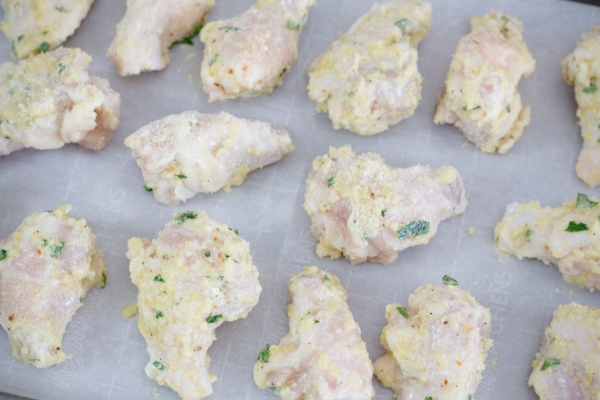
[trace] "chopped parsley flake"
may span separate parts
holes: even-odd
[[[1,249],[0,252],[0,261],[1,261],[7,258],[7,251],[5,249]]]
[[[351,98],[355,95],[355,92],[354,91],[350,91],[349,93],[348,91],[348,97]]]
[[[196,212],[186,211],[188,212],[180,213],[174,220],[178,226],[179,225],[180,225],[189,219],[196,219],[196,218],[198,214]]]
[[[297,31],[298,30],[300,29],[300,24],[297,23],[291,20],[288,20],[287,27],[288,29]]]
[[[564,230],[567,232],[577,232],[589,230],[588,226],[584,223],[577,223],[574,221],[570,221],[568,227]]]
[[[160,274],[154,277],[154,281],[159,282],[160,282],[164,283],[165,281]]]
[[[69,13],[69,10],[63,7],[55,7],[55,10],[62,13]]]
[[[326,274],[323,279],[323,281],[329,281],[330,279],[327,274]]]
[[[187,176],[183,174],[179,173],[181,174],[175,174],[176,177],[180,179],[187,179]]]
[[[65,244],[65,242],[60,242],[59,244],[52,246],[51,250],[50,255],[52,258],[56,258],[60,257],[61,254]]]
[[[158,319],[162,317],[163,317],[163,315],[162,311],[158,310],[157,310],[155,314],[156,319]]]
[[[101,288],[105,288],[106,287],[106,283],[107,279],[106,275],[103,271],[102,275]]]
[[[217,280],[218,279],[220,281],[222,281],[224,278],[224,276],[218,276]]]
[[[598,202],[590,200],[587,195],[580,193],[578,193],[576,201],[576,208],[586,209],[587,208],[592,208],[599,204],[598,203]]]
[[[504,15],[500,18],[503,20],[508,22],[510,19],[510,18],[505,15]]]
[[[472,108],[469,108],[466,106],[463,107],[463,111],[469,111],[476,110],[481,108],[481,105],[478,105]]]
[[[64,70],[68,68],[68,64],[59,63],[58,66],[58,73],[61,74]]]
[[[25,35],[20,35],[19,37],[18,35],[17,42],[20,42],[24,36]]]
[[[430,396],[429,396],[424,399],[426,400],[432,400],[434,399]]]
[[[257,360],[258,361],[259,361],[262,363],[267,363],[269,359],[270,353],[270,346],[271,345],[267,344],[265,346],[258,355]]]
[[[411,222],[407,224],[402,228],[396,232],[399,240],[403,240],[408,237],[414,237],[426,234],[429,232],[429,221],[417,220]]]
[[[204,25],[200,24],[194,28],[190,33],[190,34],[183,38],[173,43],[172,46],[175,45],[180,44],[193,45],[193,40],[200,32]]]
[[[232,31],[238,31],[241,29],[236,27],[230,26],[226,26],[228,27],[222,27],[218,29],[220,30],[224,30],[226,34]]]
[[[371,239],[371,235],[369,231],[365,231],[367,232],[364,232],[363,237],[367,243],[369,243]]]
[[[543,364],[541,368],[541,371],[543,371],[550,367],[554,365],[560,365],[560,360],[556,358],[548,358],[546,359],[545,359]]]
[[[154,367],[160,371],[163,371],[164,369],[164,368],[163,364],[158,361],[154,361],[153,364]]]
[[[228,227],[229,230],[233,232],[237,235],[239,235],[238,231],[239,230],[234,228]]]
[[[449,285],[458,286],[459,284],[455,279],[447,275],[444,275],[442,280],[444,285]]]
[[[287,71],[287,67],[283,69],[279,76],[280,77],[282,77]]]
[[[511,106],[509,103],[506,107],[506,111],[509,113],[511,113]]]
[[[331,177],[327,179],[327,186],[330,187],[334,184],[334,177]]]
[[[405,307],[397,307],[397,311],[403,316],[406,318],[409,318],[409,315]]]
[[[204,256],[208,258],[208,257],[212,256],[211,255],[210,251],[208,251],[204,253]]]
[[[220,314],[216,315],[210,316],[206,318],[206,322],[210,324],[213,323],[217,322],[222,316],[223,315]]]
[[[217,59],[218,61],[219,53],[217,53],[209,62],[209,66],[211,66],[216,63]]]
[[[278,387],[272,386],[268,389],[272,390],[272,391],[277,393],[278,392],[281,390],[281,387]]]
[[[410,31],[411,27],[411,22],[407,18],[403,18],[395,22],[395,25],[401,30],[403,34],[405,34]]]
[[[591,82],[589,86],[584,88],[583,91],[584,93],[588,94],[592,94],[596,92],[597,88],[595,84],[595,82]]]
[[[150,187],[146,184],[143,185],[145,186],[143,186],[146,191],[148,192],[152,192],[153,190],[154,189]]]
[[[385,209],[381,210],[381,216],[384,217],[385,217],[386,213],[387,213],[388,209]]]
[[[525,233],[525,238],[527,242],[530,242],[532,233],[534,233],[529,229],[527,229]]]
[[[314,324],[317,324],[321,321],[318,320],[313,321],[316,323]]]
[[[43,42],[37,47],[38,53],[43,53],[47,52],[50,46],[49,43],[45,42]]]

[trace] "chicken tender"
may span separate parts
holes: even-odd
[[[224,322],[246,317],[258,301],[261,289],[258,279],[258,271],[251,258],[248,243],[238,235],[237,231],[208,217],[204,212],[175,213],[172,219],[152,242],[146,239],[133,238],[129,240],[127,256],[130,261],[131,280],[138,287],[139,329],[146,342],[150,359],[145,369],[146,375],[161,385],[167,385],[185,399],[201,399],[213,393],[211,383],[218,378],[208,373],[210,358],[206,352],[215,339],[215,329]]]
[[[357,20],[348,32],[330,46],[328,50],[313,62],[308,69],[309,82],[308,87],[309,98],[317,102],[317,112],[328,112],[335,129],[345,128],[362,135],[372,135],[383,131],[413,114],[421,98],[422,78],[417,68],[417,45],[427,34],[431,21],[431,4],[427,2],[417,2],[410,0],[390,0],[382,4],[375,4],[369,12]]]
[[[554,313],[552,322],[546,329],[541,348],[532,364],[533,370],[529,380],[529,386],[533,386],[541,400],[560,400],[593,399],[600,398],[600,354],[598,350],[598,335],[600,331],[600,310],[575,303],[567,305],[560,305]]]
[[[10,42],[12,50],[12,56],[17,59],[23,59],[36,54],[43,53],[60,45],[79,27],[81,22],[86,16],[94,0],[2,0],[1,4],[5,12],[5,18],[0,27]]]
[[[522,33],[524,28],[521,21],[513,17],[497,12],[493,12],[482,17],[472,17],[471,33],[461,38],[457,47],[447,75],[444,91],[439,97],[434,118],[435,124],[452,124],[462,130],[465,136],[481,150],[487,153],[497,152],[503,155],[519,140],[530,120],[530,106],[522,107],[518,84],[521,76],[529,76],[535,70],[535,62],[523,39]]]
[[[577,174],[585,183],[592,187],[600,185],[600,92],[597,92],[597,78],[600,78],[600,26],[596,26],[580,36],[576,49],[562,61],[562,73],[567,83],[575,86],[575,96],[578,106],[577,114],[584,142],[576,168]]]
[[[76,143],[84,147],[96,150],[104,148],[108,144],[119,124],[121,99],[119,94],[110,88],[107,80],[89,75],[87,71],[92,57],[79,49],[60,48],[55,50],[20,61],[15,65],[9,62],[0,65],[0,93],[4,94],[0,99],[0,156],[25,148],[46,149],[57,149],[68,143]]]
[[[127,10],[123,18],[116,27],[116,34],[108,50],[107,56],[113,60],[120,76],[136,75],[142,72],[160,70],[164,69],[170,61],[170,46],[177,43],[193,44],[191,40],[198,35],[209,11],[214,6],[215,0],[127,0]]]
[[[497,248],[502,252],[516,255],[520,260],[524,257],[540,259],[543,263],[558,267],[567,282],[593,290],[600,289],[600,228],[598,198],[593,197],[589,198],[583,194],[578,194],[577,198],[565,202],[562,207],[553,208],[549,207],[542,208],[539,202],[533,201],[526,203],[513,203],[508,205],[503,218],[496,226],[494,234]]]
[[[316,0],[261,0],[242,15],[226,20],[210,22],[202,29],[200,37],[205,46],[201,70],[202,89],[208,94],[208,102],[224,101],[241,97],[251,97],[271,93],[275,86],[282,85],[284,77],[291,69],[298,56],[298,45],[300,34],[307,20],[309,8],[314,4]]]
[[[212,193],[222,189],[227,191],[243,182],[249,172],[280,160],[285,155],[293,151],[294,147],[286,131],[276,126],[262,121],[237,118],[225,112],[218,114],[202,114],[195,111],[190,111],[179,114],[167,116],[144,127],[124,140],[141,169],[146,182],[145,187],[147,191],[153,191],[156,200],[169,205],[175,205],[192,197],[198,192]]]
[[[488,351],[494,342],[490,339],[491,325],[491,318],[489,309],[483,306],[466,291],[459,288],[457,281],[444,275],[444,285],[426,285],[419,288],[409,296],[408,309],[398,304],[391,304],[386,307],[386,317],[388,324],[384,327],[380,341],[388,352],[374,363],[375,374],[383,386],[391,388],[398,399],[414,399],[465,400],[475,398],[474,394],[482,376]]]
[[[19,361],[42,369],[63,362],[65,357],[61,342],[67,325],[78,309],[83,306],[83,299],[91,287],[104,287],[106,283],[106,272],[101,252],[96,248],[95,237],[86,221],[69,217],[71,205],[62,205],[53,211],[37,212],[26,218],[12,235],[0,242],[0,323],[7,332],[13,349],[13,356]]]
[[[259,388],[270,388],[280,399],[312,399],[345,400],[372,399],[375,394],[372,384],[373,368],[359,326],[354,320],[347,303],[347,295],[338,278],[334,275],[311,265],[291,278],[289,285],[292,302],[288,307],[290,332],[281,341],[279,345],[266,345],[259,355],[254,368],[254,380]]]
[[[368,153],[357,156],[348,145],[338,149],[330,148],[329,156],[317,157],[313,162],[313,169],[307,180],[304,208],[312,219],[312,233],[319,242],[315,251],[319,257],[339,258],[342,254],[353,264],[369,261],[391,264],[397,257],[398,252],[415,245],[426,244],[435,234],[440,221],[462,213],[467,205],[463,183],[458,171],[449,165],[437,169],[419,165],[401,169],[388,166],[378,154]]]

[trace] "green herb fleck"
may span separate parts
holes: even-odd
[[[220,281],[222,281],[224,278],[224,276],[219,276],[216,278]]]
[[[396,233],[398,237],[401,241],[408,237],[414,237],[426,234],[429,232],[429,222],[422,220],[417,220],[409,223],[399,230]]]
[[[355,92],[354,91],[350,91],[349,93],[348,91],[348,97],[351,98],[355,95]]]
[[[505,15],[504,15],[500,18],[503,20],[508,22],[510,19],[511,18],[509,18]]]
[[[281,388],[282,387],[278,387],[272,386],[268,389],[272,390],[272,391],[277,393],[280,392]]]
[[[543,364],[541,368],[541,371],[543,371],[550,367],[554,365],[560,365],[560,360],[556,358],[548,358],[546,359],[545,359]]]
[[[364,232],[363,237],[367,243],[369,243],[371,239],[371,235],[369,231],[365,231],[367,232]]]
[[[154,281],[159,282],[160,282],[164,283],[165,281],[160,274],[159,274],[154,277]]]
[[[158,310],[157,310],[155,314],[157,320],[158,319],[160,318],[163,317],[163,315],[162,311]]]
[[[506,107],[506,111],[509,113],[511,113],[511,106],[509,103]]]
[[[280,77],[282,77],[287,71],[287,67],[283,69],[279,76]]]
[[[532,233],[534,233],[529,229],[527,229],[525,233],[525,238],[527,242],[530,242]]]
[[[204,256],[208,258],[208,257],[212,256],[211,255],[210,251],[208,251],[204,253]]]
[[[176,177],[180,179],[187,179],[187,176],[183,174],[179,173],[181,174],[175,174]]]
[[[300,24],[297,23],[291,20],[288,20],[287,27],[288,29],[297,31],[298,30],[300,29]]]
[[[59,244],[52,246],[51,250],[50,255],[52,258],[56,258],[60,257],[61,254],[65,244],[65,242],[60,242]]]
[[[381,216],[384,217],[385,217],[386,213],[387,213],[388,209],[385,209],[381,210]]]
[[[164,368],[163,364],[158,361],[154,361],[153,364],[154,367],[160,371],[163,371],[164,369]]]
[[[476,110],[481,108],[481,105],[478,105],[474,107],[469,109],[467,106],[465,106],[463,107],[463,111],[469,111]]]
[[[50,46],[49,43],[45,42],[43,42],[37,47],[38,53],[43,53],[47,52]]]
[[[217,322],[222,316],[223,315],[220,314],[216,315],[210,316],[206,318],[206,322],[210,324],[213,323]]]
[[[45,248],[46,247],[48,242],[47,243],[47,239],[42,239],[42,244]]]
[[[58,66],[58,73],[61,74],[64,70],[68,68],[68,64],[59,63]]]
[[[330,187],[334,184],[334,177],[331,177],[327,179],[327,186]]]
[[[55,7],[55,10],[62,13],[69,13],[69,10],[63,7]]]
[[[444,285],[449,285],[458,286],[459,284],[455,279],[447,275],[444,275],[442,280]]]
[[[106,287],[106,283],[107,279],[106,275],[103,271],[102,276],[101,287],[102,289]]]
[[[262,363],[267,363],[269,359],[270,353],[270,346],[271,345],[267,344],[265,346],[258,355],[257,360],[258,361],[259,361]]]
[[[594,208],[597,204],[598,206],[598,202],[590,200],[587,195],[580,193],[578,193],[576,201],[576,208],[586,209],[589,208]]]
[[[577,223],[573,221],[570,221],[568,227],[564,230],[567,232],[577,232],[589,230],[588,226],[584,223]]]
[[[152,192],[153,190],[154,189],[150,187],[146,184],[143,185],[145,186],[143,186],[146,191],[148,192]]]
[[[200,24],[194,28],[190,33],[190,34],[183,38],[179,40],[174,42],[171,46],[173,46],[179,44],[193,45],[193,40],[200,32],[204,25]]]
[[[25,35],[20,35],[19,37],[18,35],[17,42],[20,42],[24,36]]]
[[[430,396],[429,396],[424,399],[426,400],[432,400],[434,399]]]
[[[406,34],[411,28],[411,22],[407,18],[403,18],[395,22],[395,25],[401,30],[403,34]]]
[[[397,311],[403,316],[406,318],[409,318],[409,315],[405,307],[397,307]]]
[[[189,219],[196,219],[196,218],[198,214],[196,212],[186,211],[188,212],[180,213],[174,220],[178,226],[179,225],[180,225],[184,222]]]
[[[0,252],[0,261],[1,261],[7,258],[7,251],[5,249],[1,249]]]
[[[597,88],[595,84],[595,82],[591,82],[589,86],[584,88],[583,91],[584,93],[588,94],[592,94],[596,92]]]
[[[226,32],[224,33],[229,33],[231,31],[238,31],[241,29],[236,27],[230,26],[226,26],[228,27],[223,27],[219,28],[219,30],[223,30]]]
[[[318,320],[313,321],[316,323],[314,324],[317,324],[321,321]]]
[[[211,66],[216,63],[217,59],[218,61],[219,53],[217,53],[209,62],[209,66]]]
[[[229,227],[228,228],[229,230],[233,232],[237,235],[239,235],[238,229],[233,228]]]
[[[327,274],[326,274],[323,279],[323,281],[329,281],[330,279]]]

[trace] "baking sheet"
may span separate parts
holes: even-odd
[[[306,67],[373,4],[370,0],[317,0],[301,38],[300,57],[283,83],[272,95],[209,105],[197,85],[203,44],[174,47],[171,64],[165,70],[121,79],[105,53],[113,37],[114,27],[125,11],[125,1],[97,0],[84,22],[65,46],[80,47],[93,56],[91,74],[106,77],[123,98],[121,126],[106,149],[96,153],[72,144],[55,151],[24,150],[0,158],[0,239],[10,235],[27,215],[66,203],[73,204],[72,216],[86,219],[96,235],[109,272],[106,289],[90,291],[63,338],[63,347],[72,357],[60,365],[41,370],[14,361],[6,333],[0,329],[0,392],[43,399],[178,399],[174,392],[153,382],[142,371],[148,359],[143,338],[137,330],[137,317],[127,321],[120,316],[121,308],[136,301],[137,290],[129,278],[126,241],[132,236],[154,238],[175,211],[204,210],[211,216],[237,229],[249,243],[263,289],[259,303],[246,319],[221,325],[209,354],[212,359],[210,371],[218,377],[211,399],[273,399],[274,395],[253,385],[252,366],[265,343],[276,344],[287,332],[288,279],[305,265],[316,265],[338,275],[349,294],[351,308],[361,328],[372,361],[385,353],[378,340],[385,321],[385,305],[392,302],[406,303],[409,293],[425,283],[440,283],[444,273],[453,277],[492,312],[492,347],[476,399],[537,399],[533,390],[527,387],[530,366],[556,306],[573,301],[600,308],[600,295],[565,283],[557,270],[534,260],[498,259],[493,249],[493,229],[509,202],[535,200],[555,207],[580,192],[600,196],[600,189],[589,189],[575,175],[574,168],[582,142],[576,122],[574,94],[560,76],[560,61],[573,49],[579,34],[600,22],[598,7],[548,0],[433,0],[433,27],[419,47],[419,69],[424,77],[423,98],[415,115],[382,134],[364,138],[344,130],[334,131],[327,115],[315,113],[315,104],[307,97]],[[461,171],[470,205],[462,216],[440,223],[438,232],[428,245],[406,249],[391,266],[367,263],[352,267],[346,260],[319,259],[314,252],[316,242],[310,233],[310,220],[302,207],[306,178],[314,158],[327,152],[329,146],[351,144],[356,152],[377,151],[392,166],[405,167],[420,163],[438,167],[449,163]],[[297,150],[276,164],[250,174],[247,180],[231,193],[201,194],[174,208],[163,205],[143,190],[142,174],[122,142],[126,136],[155,119],[192,109],[211,113],[223,110],[241,117],[260,119],[278,124],[290,132]],[[433,111],[458,39],[469,31],[470,17],[487,13],[494,8],[524,20],[526,41],[537,62],[535,74],[520,83],[524,103],[532,106],[532,120],[520,142],[506,155],[482,154],[454,127],[433,125]],[[208,20],[230,18],[246,10],[254,0],[218,0]],[[377,399],[392,399],[392,392],[374,381]],[[0,38],[0,61],[10,61],[8,41]],[[466,236],[468,226],[475,228],[474,236]]]

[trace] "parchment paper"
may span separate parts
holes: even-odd
[[[125,1],[99,0],[66,46],[79,47],[94,56],[90,74],[106,77],[123,98],[121,126],[106,149],[95,153],[72,144],[54,151],[23,150],[0,158],[0,238],[5,238],[31,213],[71,202],[74,217],[85,218],[93,229],[108,269],[107,288],[91,290],[66,332],[62,346],[72,358],[57,366],[41,370],[14,361],[6,333],[0,329],[0,392],[41,399],[178,399],[174,392],[151,381],[142,371],[148,360],[144,341],[137,328],[137,317],[127,321],[120,316],[121,308],[136,301],[137,290],[129,278],[126,242],[131,236],[154,238],[175,211],[204,210],[211,216],[237,229],[249,243],[263,289],[259,303],[246,319],[224,324],[217,330],[217,340],[209,351],[212,373],[218,376],[211,399],[273,399],[270,390],[260,390],[253,384],[252,369],[257,354],[266,343],[276,344],[287,332],[288,279],[305,265],[316,265],[338,275],[350,296],[350,306],[362,330],[372,361],[384,354],[379,338],[384,324],[385,305],[394,301],[406,304],[409,293],[425,283],[440,283],[444,273],[453,277],[491,311],[494,346],[488,356],[483,380],[474,398],[478,399],[537,399],[534,391],[526,386],[532,362],[556,306],[573,301],[600,308],[600,295],[565,283],[558,270],[534,260],[498,259],[493,248],[493,228],[510,202],[536,200],[555,207],[580,192],[599,196],[600,190],[587,187],[575,175],[574,167],[582,144],[576,118],[573,89],[562,80],[559,62],[574,49],[579,34],[600,22],[599,7],[551,0],[434,0],[432,29],[419,47],[419,68],[424,78],[423,97],[415,115],[382,134],[364,138],[344,130],[334,131],[327,115],[315,113],[315,104],[307,97],[306,67],[373,4],[370,0],[318,0],[302,35],[299,58],[283,85],[269,96],[209,105],[205,94],[198,89],[202,44],[196,38],[194,46],[175,46],[171,64],[163,71],[121,78],[105,54],[117,23],[125,12]],[[379,152],[392,166],[405,167],[420,163],[438,167],[449,163],[459,170],[466,184],[469,205],[464,215],[441,223],[437,234],[428,245],[406,249],[392,266],[366,263],[352,267],[346,260],[319,259],[315,253],[316,240],[310,235],[310,219],[302,208],[306,179],[313,159],[333,146],[351,144],[356,152]],[[254,172],[233,193],[200,194],[174,209],[162,204],[142,189],[143,177],[122,140],[140,127],[164,116],[193,109],[210,113],[224,110],[240,117],[255,118],[279,124],[290,132],[297,150],[273,166]],[[532,106],[532,120],[523,137],[507,155],[486,155],[466,142],[461,132],[452,126],[435,126],[432,121],[436,97],[441,90],[458,39],[470,31],[470,16],[485,14],[495,8],[524,20],[526,41],[537,62],[535,74],[520,83],[524,104]],[[208,20],[228,18],[244,12],[254,0],[218,0]],[[0,61],[10,61],[10,46],[5,38],[0,39]],[[392,392],[375,381],[377,399],[392,399]],[[468,227],[476,229],[473,237],[465,234]]]

